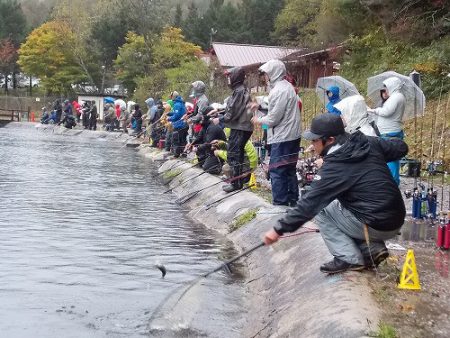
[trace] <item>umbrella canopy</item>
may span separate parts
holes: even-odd
[[[119,105],[121,109],[126,109],[127,106],[125,101],[121,99],[118,99],[114,101],[114,105],[117,106],[115,105]]]
[[[355,85],[351,82],[340,76],[330,76],[326,77],[322,77],[318,79],[316,87],[316,92],[319,98],[324,105],[328,102],[327,98],[327,94],[326,92],[329,87],[334,86],[339,87],[339,94],[341,99],[355,95],[360,95]]]
[[[399,74],[393,71],[388,71],[368,78],[368,97],[375,103],[380,100],[380,90],[383,89],[383,82],[390,77],[395,77],[402,81],[402,84],[399,91],[404,95],[406,100],[405,107],[405,111],[403,117],[403,121],[417,116],[422,116],[424,113],[426,100],[423,92],[413,81],[410,77]]]
[[[105,97],[104,100],[105,103],[110,103],[114,104],[114,100],[115,102],[114,98],[110,97]]]

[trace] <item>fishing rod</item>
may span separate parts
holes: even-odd
[[[225,270],[228,274],[230,271],[230,265],[235,262],[241,258],[246,256],[258,249],[266,245],[264,242],[260,242],[260,243],[252,247],[241,254],[221,264],[217,267],[212,270],[205,273],[197,277],[191,281],[183,284],[174,291],[176,292],[184,288],[186,288],[180,295],[176,300],[174,304],[167,310],[172,310],[189,291],[203,279],[221,270]],[[175,293],[169,293],[162,301],[154,311],[151,316],[149,320],[149,325],[156,319],[158,314],[163,310],[163,307],[173,295]]]
[[[217,203],[222,201],[225,200],[225,199],[235,195],[249,189],[255,186],[255,184],[251,184],[253,185],[249,185],[241,189],[228,194],[225,196],[212,202],[205,205],[205,210],[209,210],[211,207]]]
[[[200,173],[192,176],[190,177],[185,181],[174,187],[168,189],[161,193],[161,194],[165,194],[171,192],[175,189],[182,186],[192,180],[199,177],[200,176],[209,172],[205,171],[204,171]],[[217,165],[214,166],[209,169],[213,169],[219,166]]]
[[[170,181],[164,182],[167,184],[171,182],[174,178],[180,175],[186,171],[180,171],[182,172],[178,173],[171,177]],[[173,168],[171,168],[166,171],[164,171],[164,173],[166,172],[182,166],[182,165],[186,163],[182,163],[182,164]],[[186,170],[188,170],[200,164],[200,162],[195,163],[197,164],[192,165],[192,166],[187,168]],[[234,168],[232,167],[243,166],[247,164],[245,163],[241,163],[243,164],[237,164],[233,166],[230,167]],[[210,169],[212,169],[218,166],[220,164],[217,164]],[[173,190],[175,187],[170,189],[168,190]],[[200,176],[201,174],[197,175]],[[203,172],[206,173],[206,172],[207,171]],[[195,178],[194,176],[193,178]]]
[[[173,165],[168,169],[156,174],[154,177],[162,176],[163,175],[169,171],[173,170],[174,169],[178,168],[184,165],[190,163],[185,161],[184,161],[180,161],[183,163],[176,163]]]
[[[442,162],[443,170],[444,172],[442,176],[441,187],[441,214],[443,213],[444,197],[444,188],[445,180],[447,177],[447,172],[445,169],[445,163],[446,147],[446,143],[443,144],[442,153]],[[444,137],[444,132],[447,126],[447,113],[450,100],[450,94],[446,94],[448,95],[446,107],[443,117],[443,124],[439,146],[439,151]],[[449,202],[450,204],[450,199]]]
[[[175,200],[175,202],[179,204],[183,204],[185,203],[194,197],[200,192],[224,182],[230,183],[241,178],[243,178],[251,174],[250,170],[249,172],[246,172],[241,175],[234,177],[221,180],[215,183],[195,191],[190,193]],[[268,166],[269,170],[279,165],[279,161]],[[281,156],[279,157],[291,156],[299,153],[291,153],[293,154],[289,154]],[[296,160],[295,162],[285,163],[283,164],[292,164],[297,162]]]
[[[196,285],[205,278],[219,271],[223,270],[227,273],[231,273],[231,264],[246,256],[260,248],[266,245],[264,242],[261,242],[256,245],[250,248],[244,252],[225,262],[213,269],[200,275],[192,280],[184,283],[177,288],[176,288],[174,292],[170,293],[164,298],[153,312],[149,320],[149,325],[151,325],[156,318],[157,320],[159,314],[164,310],[169,311],[173,310],[184,296]],[[321,231],[318,229],[304,227],[306,231],[281,236],[280,239],[285,239],[302,235],[308,233],[317,233]],[[185,289],[177,298],[170,308],[165,309],[163,308],[174,294],[176,294],[185,287]],[[167,271],[165,267],[161,265],[155,266],[165,275],[166,271]]]
[[[183,204],[185,203],[194,197],[200,192],[205,190],[222,183],[230,183],[236,180],[249,176],[252,173],[249,171],[238,176],[230,178],[223,179],[210,185],[203,188],[197,190],[179,198],[174,201],[179,204]]]
[[[170,177],[166,180],[165,180],[164,184],[168,184],[169,183],[174,179],[185,172],[186,171],[179,171],[181,172],[177,173],[174,175]],[[199,162],[194,164],[193,165],[188,167],[186,170],[188,170],[194,168],[194,167],[199,165],[200,164]],[[177,166],[177,168],[180,167],[182,166]],[[184,164],[186,164],[185,162]],[[170,170],[172,170],[171,168]]]

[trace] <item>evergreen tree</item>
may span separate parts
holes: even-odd
[[[173,22],[173,26],[179,28],[181,28],[182,22],[182,7],[180,3],[178,3],[176,7],[176,10]]]
[[[20,5],[17,0],[0,0],[0,39],[5,39],[9,38],[13,43],[17,48],[25,37],[26,31],[26,19],[24,15]]]

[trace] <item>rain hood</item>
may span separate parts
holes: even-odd
[[[341,112],[341,117],[343,118],[346,125],[344,130],[349,133],[353,133],[359,130],[364,134],[370,136],[376,136],[375,131],[369,123],[367,110],[367,106],[364,99],[361,95],[355,95],[343,99],[333,106]]]
[[[274,83],[281,80],[285,78],[286,72],[286,68],[283,62],[279,60],[270,60],[259,68],[259,71],[267,74],[269,78],[271,87],[275,84]]]

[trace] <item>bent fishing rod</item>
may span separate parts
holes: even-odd
[[[217,267],[212,270],[205,273],[197,277],[191,281],[183,284],[176,289],[175,292],[184,288],[186,288],[180,295],[175,302],[172,307],[167,310],[172,310],[188,292],[191,289],[196,285],[204,278],[206,278],[212,274],[219,271],[223,269],[227,272],[231,271],[230,270],[230,265],[238,260],[243,257],[264,246],[265,246],[265,242],[261,242],[239,255],[221,264]],[[149,320],[150,325],[156,318],[158,314],[163,310],[163,306],[167,303],[174,293],[169,293],[161,302],[152,314]],[[165,267],[163,271],[166,271]]]
[[[192,280],[184,283],[177,288],[176,288],[174,292],[168,294],[161,302],[153,312],[149,320],[149,325],[153,322],[163,310],[163,306],[180,290],[185,289],[178,297],[171,307],[165,310],[171,311],[175,308],[182,298],[196,285],[205,278],[206,278],[213,274],[222,270],[224,270],[227,274],[231,272],[231,264],[246,256],[260,248],[266,245],[264,242],[259,242],[258,244],[250,248],[244,252],[226,261],[219,265],[215,268],[196,277]],[[304,227],[307,230],[288,235],[284,235],[279,238],[281,239],[285,239],[299,236],[308,233],[318,233],[321,231],[319,229]],[[164,266],[159,264],[154,267],[158,268],[162,272],[163,278],[165,275],[167,270]]]

